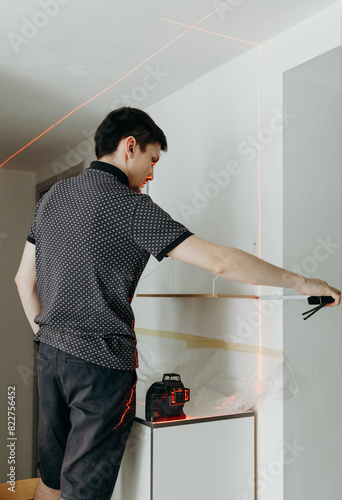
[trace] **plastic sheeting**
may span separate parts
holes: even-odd
[[[201,348],[188,348],[186,342],[177,340],[138,335],[139,368],[138,373],[137,398],[137,416],[144,418],[146,393],[151,384],[162,379],[164,373],[174,372],[180,374],[183,384],[191,390],[191,401],[185,404],[184,411],[188,417],[195,417],[225,414],[252,409],[266,396],[282,401],[286,400],[300,392],[298,384],[292,371],[287,361],[276,357],[246,352],[239,352],[223,349]]]

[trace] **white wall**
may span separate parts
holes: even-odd
[[[7,424],[7,391],[10,386],[16,387],[16,463],[16,479],[32,477],[33,417],[33,382],[34,378],[33,351],[33,334],[24,314],[14,281],[30,226],[35,202],[35,174],[29,172],[15,171],[0,169],[0,254],[1,276],[0,299],[1,329],[1,347],[0,360],[1,372],[0,383],[1,391],[0,420],[1,424],[0,433],[1,438],[0,459],[0,482],[6,482],[10,471],[8,461],[9,454]]]
[[[286,73],[284,79],[284,100],[289,110],[297,115],[296,120],[286,129],[284,140],[284,261],[286,266],[310,277],[316,276],[341,289],[341,89],[341,48],[337,48]],[[342,432],[341,428],[342,408],[341,388],[342,382],[341,359],[341,309],[328,309],[318,313],[303,324],[300,313],[311,308],[306,306],[291,307],[287,305],[284,312],[284,352],[300,380],[301,395],[285,403],[284,410],[284,435],[286,440],[291,441],[295,439],[301,448],[297,460],[285,468],[285,486],[286,498],[338,498],[342,490]]]

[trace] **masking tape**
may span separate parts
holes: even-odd
[[[182,333],[178,332],[158,330],[154,330],[141,328],[135,328],[136,334],[182,341],[186,342],[188,348],[201,348],[222,349],[232,351],[259,354],[281,360],[284,360],[283,352],[279,350],[256,346],[254,345],[244,344],[229,342],[222,340]]]

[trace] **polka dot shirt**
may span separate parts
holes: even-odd
[[[137,193],[128,188],[128,177],[119,169],[104,162],[94,161],[84,174],[57,182],[37,204],[29,235],[27,240],[36,245],[36,265],[38,296],[43,310],[35,319],[40,328],[34,339],[37,344],[41,341],[93,363],[115,369],[135,369],[138,365],[133,313],[131,303],[137,284],[151,254],[160,261],[175,247],[192,234],[179,222],[175,221],[146,195]]]

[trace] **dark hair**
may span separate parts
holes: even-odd
[[[121,107],[109,113],[99,126],[95,134],[95,154],[98,159],[105,155],[115,152],[121,139],[131,136],[134,137],[142,152],[146,150],[147,145],[153,143],[159,143],[162,151],[167,151],[167,142],[166,137],[162,130],[158,127],[149,115],[143,111],[137,108],[127,107]]]

